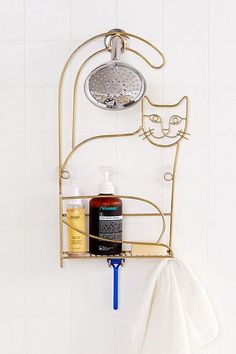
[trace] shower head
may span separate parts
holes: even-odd
[[[86,79],[84,88],[87,97],[92,103],[101,108],[111,110],[120,110],[128,108],[139,102],[142,98],[145,92],[146,84],[144,77],[138,70],[127,64],[119,61],[121,52],[124,47],[124,41],[122,44],[122,36],[118,35],[111,38],[111,61],[102,65],[101,65],[93,70]]]

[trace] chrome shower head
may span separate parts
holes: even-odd
[[[127,64],[119,61],[122,45],[122,36],[114,36],[111,41],[111,61],[96,68],[90,73],[85,82],[85,86],[84,86],[86,95],[92,103],[101,108],[111,110],[120,110],[128,108],[132,106],[141,100],[145,92],[146,84],[144,77],[138,70]]]

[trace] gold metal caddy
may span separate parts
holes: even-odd
[[[140,259],[147,258],[169,258],[174,257],[172,246],[174,198],[177,158],[178,160],[180,142],[185,139],[188,139],[187,127],[188,115],[188,97],[184,96],[179,102],[172,104],[159,105],[154,103],[146,96],[141,100],[141,112],[142,118],[140,126],[136,131],[119,134],[107,134],[91,136],[77,144],[76,127],[78,120],[78,112],[77,114],[79,82],[81,78],[82,72],[86,65],[95,57],[110,50],[109,44],[111,36],[121,36],[127,52],[132,53],[140,58],[150,67],[154,70],[162,69],[165,64],[165,58],[159,49],[147,40],[131,33],[109,32],[104,32],[88,39],[74,50],[67,60],[62,70],[59,82],[58,91],[58,145],[59,167],[58,181],[59,183],[59,210],[60,232],[60,265],[63,266],[64,259],[89,259],[136,258]],[[89,199],[95,197],[95,195],[67,196],[63,194],[63,185],[70,177],[70,172],[68,164],[74,153],[84,145],[89,143],[94,140],[101,139],[123,138],[138,135],[152,144],[155,149],[175,148],[173,167],[171,171],[166,171],[163,175],[163,179],[171,185],[170,209],[166,211],[162,211],[158,205],[152,201],[139,196],[127,195],[115,195],[120,198],[139,201],[147,204],[153,208],[153,212],[145,213],[132,212],[123,214],[124,218],[129,217],[137,218],[140,217],[155,217],[160,218],[162,222],[162,226],[158,233],[154,242],[126,240],[116,241],[126,245],[129,249],[123,251],[121,254],[112,256],[96,256],[89,253],[70,255],[64,247],[64,226],[72,228],[88,237],[104,240],[104,239],[75,228],[67,222],[64,210],[65,204],[70,199]],[[72,123],[71,128],[69,133],[71,142],[69,153],[64,157],[62,153],[62,138],[64,134],[62,122],[62,114],[65,103],[62,98],[62,90],[65,83],[65,74],[69,71],[73,59],[80,54],[87,45],[100,39],[104,37],[104,47],[94,52],[87,57],[78,68],[73,82],[71,95],[72,99],[71,119]],[[171,117],[173,125],[177,125],[180,119],[184,124],[184,128],[178,130],[175,136],[156,137],[153,133],[153,129],[146,129],[144,121],[147,117],[158,124],[160,116],[156,115],[150,116],[145,115],[144,106],[146,102],[153,107],[169,108],[178,106],[183,100],[186,104],[185,114],[183,118],[176,115]],[[131,38],[146,45],[153,50],[161,64],[153,64],[142,54],[134,48],[128,46],[127,43]],[[166,229],[166,220],[168,220],[169,226],[168,242],[163,242],[163,235]]]

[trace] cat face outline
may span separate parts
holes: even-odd
[[[151,143],[157,146],[163,147],[167,147],[172,146],[176,144],[183,139],[187,139],[188,134],[186,130],[187,130],[188,117],[188,96],[183,96],[176,104],[165,104],[163,105],[152,103],[148,97],[144,96],[142,103],[142,132],[141,136],[146,139]]]

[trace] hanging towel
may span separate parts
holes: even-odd
[[[132,323],[126,342],[129,354],[189,354],[200,347],[209,343],[217,336],[218,330],[218,325],[214,311],[210,300],[205,290],[192,270],[182,262],[176,259],[166,259],[161,261],[151,274],[146,285],[145,289],[134,317]]]

